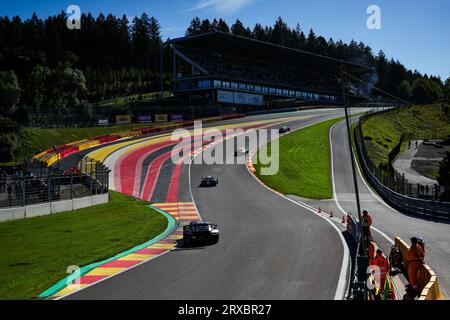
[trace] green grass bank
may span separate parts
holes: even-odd
[[[150,127],[155,124],[147,123],[137,123],[135,124],[117,125],[113,126],[101,127],[73,128],[23,128],[21,133],[18,137],[18,147],[11,162],[3,163],[3,165],[13,165],[19,163],[25,162],[35,155],[56,145],[60,145],[97,136],[129,131],[129,130],[147,127]]]
[[[364,135],[369,156],[376,166],[384,166],[388,164],[388,155],[399,142],[402,134],[413,134],[416,139],[421,139],[428,138],[435,134],[439,138],[445,138],[450,135],[450,108],[439,104],[431,105],[420,105],[394,110],[384,113],[372,116],[362,122],[362,130]],[[403,151],[405,145],[402,148]]]

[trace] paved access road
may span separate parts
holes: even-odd
[[[428,221],[420,218],[411,217],[403,214],[387,206],[379,197],[374,195],[365,183],[361,175],[358,173],[358,182],[361,200],[362,209],[367,209],[371,214],[373,218],[373,226],[381,230],[391,239],[394,239],[396,235],[409,243],[409,239],[413,236],[420,236],[424,238],[426,242],[426,261],[437,274],[441,289],[446,297],[450,297],[450,224],[441,222]],[[343,121],[336,124],[331,132],[334,179],[336,193],[335,197],[346,212],[351,212],[356,216],[356,206],[351,166],[349,159],[348,141],[345,122]],[[381,246],[385,253],[389,254],[392,244],[383,236],[379,233],[373,232],[374,239]]]
[[[67,297],[67,299],[334,299],[339,278],[343,257],[343,245],[338,234],[329,223],[315,214],[287,200],[268,190],[253,178],[244,165],[194,165],[190,166],[190,176],[179,183],[191,182],[188,188],[179,187],[181,192],[191,189],[194,200],[203,219],[218,223],[221,233],[221,239],[217,245],[204,248],[188,249],[177,249],[128,271],[117,275]],[[317,122],[343,115],[342,110],[335,110],[308,112],[312,117],[288,124],[294,129]],[[214,175],[219,177],[219,185],[215,188],[198,188],[199,180],[206,175]],[[304,113],[289,114],[298,116]]]

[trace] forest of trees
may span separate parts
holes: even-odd
[[[0,128],[0,152],[11,151],[21,125],[28,125],[31,121],[42,124],[49,123],[57,124],[83,122],[92,117],[92,106],[95,102],[118,97],[160,90],[160,65],[161,51],[164,56],[164,81],[166,86],[170,84],[170,50],[161,48],[160,24],[156,18],[144,14],[129,21],[126,16],[118,17],[111,14],[94,16],[87,14],[81,15],[81,29],[69,30],[66,25],[67,15],[63,12],[57,15],[42,19],[35,14],[30,18],[23,20],[19,17],[0,17]],[[195,17],[186,31],[186,36],[219,31],[351,61],[375,67],[377,74],[377,87],[401,98],[417,103],[433,102],[441,98],[450,100],[450,78],[443,82],[440,78],[409,70],[396,60],[387,58],[382,51],[375,55],[365,43],[353,41],[345,43],[341,40],[326,39],[310,30],[306,34],[299,25],[292,29],[279,17],[272,26],[264,26],[258,23],[251,29],[238,20],[230,26],[223,19],[203,20]]]
[[[71,30],[66,27],[67,15],[63,13],[42,20],[35,15],[23,21],[20,17],[0,17],[0,91],[0,97],[4,97],[3,90],[10,90],[12,86],[19,95],[0,102],[2,110],[15,111],[17,121],[25,122],[30,115],[43,115],[48,114],[58,117],[68,114],[78,114],[89,115],[91,103],[106,99],[158,90],[160,86],[160,49],[161,43],[160,26],[157,19],[144,14],[129,21],[126,16],[121,17],[99,14],[96,18],[89,14],[81,15],[81,30]],[[222,19],[211,21],[195,17],[186,31],[186,36],[216,31],[220,31],[351,61],[375,67],[378,75],[378,87],[404,99],[419,103],[430,102],[449,95],[449,79],[444,84],[440,78],[426,75],[406,69],[399,61],[388,59],[382,51],[375,55],[370,47],[361,42],[352,41],[348,44],[340,40],[326,39],[310,30],[305,34],[298,23],[295,28],[291,28],[279,17],[272,26],[263,26],[258,23],[251,29],[238,20],[230,26]],[[169,50],[164,50],[166,71],[170,70]],[[169,80],[167,73],[165,79]]]

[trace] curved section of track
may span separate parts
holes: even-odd
[[[221,239],[219,244],[210,247],[191,249],[176,249],[171,252],[67,297],[71,299],[333,299],[338,285],[343,253],[343,245],[338,234],[331,225],[316,215],[280,197],[260,184],[251,176],[244,165],[177,165],[160,157],[167,154],[168,146],[157,150],[142,141],[143,146],[129,145],[109,153],[105,160],[114,159],[114,175],[121,188],[145,198],[145,187],[152,189],[151,201],[165,201],[177,193],[178,199],[192,196],[203,219],[218,223],[221,230]],[[342,115],[342,110],[314,111],[289,115],[303,117],[284,120],[294,129]],[[219,176],[219,185],[215,188],[197,188],[200,178],[206,175]],[[156,173],[150,169],[153,165],[160,170],[156,180]],[[147,187],[150,180],[155,182],[153,187]],[[174,177],[178,180],[177,186],[173,185]],[[133,148],[129,154],[126,148]],[[278,120],[284,118],[278,115]]]

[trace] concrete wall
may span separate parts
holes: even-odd
[[[23,207],[19,207],[0,209],[0,222],[47,215],[52,214],[63,212],[71,211],[96,205],[106,203],[110,200],[107,193],[106,194],[91,196],[87,197],[48,203],[45,203]]]

